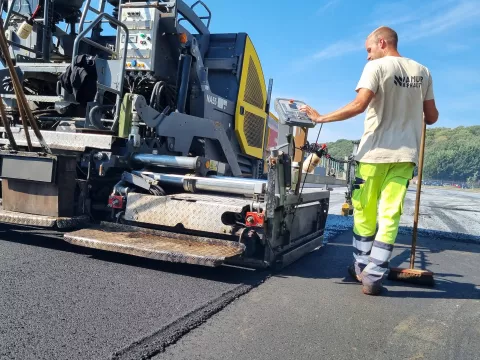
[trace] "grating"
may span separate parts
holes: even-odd
[[[245,136],[247,140],[247,145],[258,148],[262,148],[263,134],[265,119],[259,116],[245,110],[244,121],[244,128]]]
[[[264,109],[265,100],[263,97],[262,89],[257,69],[252,58],[250,56],[249,61],[246,88],[245,87],[244,101],[260,109]]]

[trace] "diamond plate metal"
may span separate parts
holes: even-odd
[[[215,267],[221,265],[225,260],[242,254],[246,247],[241,243],[223,240],[217,240],[187,235],[183,235],[129,226],[103,223],[102,225],[69,233],[64,235],[64,240],[75,245],[148,258],[158,260]]]
[[[126,220],[131,221],[173,227],[181,224],[187,229],[222,234],[232,234],[232,226],[223,224],[221,220],[222,215],[226,212],[241,213],[244,209],[249,209],[250,201],[242,199],[230,197],[213,196],[200,194],[183,194],[164,196],[154,196],[134,193],[128,194],[125,215]]]
[[[68,229],[86,225],[91,222],[90,221],[90,217],[86,215],[82,216],[80,216],[69,218],[57,218],[56,220],[56,224],[58,229]]]
[[[51,149],[78,151],[85,151],[86,148],[93,148],[105,150],[110,150],[114,139],[112,135],[77,133],[58,132],[42,130],[41,133]],[[15,140],[19,146],[26,146],[27,143],[24,131],[19,132],[18,129],[12,128],[12,132]],[[29,132],[33,147],[40,147],[39,143],[32,129]],[[0,138],[0,144],[8,144],[9,142],[7,138]],[[0,126],[0,132],[4,133],[4,128]]]
[[[56,226],[60,229],[64,229],[73,228],[77,226],[85,224],[89,222],[89,216],[81,216],[69,218],[66,217],[62,218],[58,218],[46,216],[36,215],[14,212],[7,211],[3,210],[3,207],[0,207],[0,223],[5,223],[10,224],[30,226],[37,227],[43,227],[52,228]]]
[[[242,208],[251,204],[251,200],[237,197],[219,196],[212,195],[208,194],[201,194],[183,193],[179,193],[181,194],[170,195],[171,198],[188,201],[201,201],[211,203],[220,203],[238,207]]]

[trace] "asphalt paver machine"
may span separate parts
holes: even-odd
[[[2,191],[1,223],[39,228],[50,228],[62,233],[65,241],[80,246],[166,261],[215,266],[225,263],[256,267],[285,266],[321,245],[329,208],[329,191],[321,188],[301,190],[307,175],[301,173],[301,160],[305,155],[305,147],[300,150],[296,132],[305,134],[314,124],[294,111],[296,102],[278,98],[277,105],[281,110],[276,147],[267,148],[272,135],[269,129],[271,84],[267,88],[261,64],[250,37],[244,33],[213,34],[209,30],[212,13],[202,0],[188,5],[183,1],[146,1],[101,0],[96,4],[81,0],[3,0],[2,5],[4,37],[9,49],[1,58],[5,66],[10,58],[13,68],[0,69],[3,126],[0,130],[0,172]],[[23,109],[21,98],[25,99],[30,110]]]

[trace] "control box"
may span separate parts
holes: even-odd
[[[159,9],[147,3],[127,3],[121,5],[119,11],[119,20],[124,23],[129,30],[129,38],[125,39],[125,34],[122,30],[118,31],[117,44],[118,53],[123,54],[124,47],[127,46],[126,70],[149,71],[153,70],[155,52],[153,47],[155,43],[156,39],[158,24],[161,16]]]
[[[311,128],[315,127],[316,123],[315,123],[304,113],[298,109],[303,105],[307,105],[303,102],[298,100],[278,98],[274,100],[274,106],[275,110],[278,114],[280,123],[284,125]]]

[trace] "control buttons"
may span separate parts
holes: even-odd
[[[141,68],[145,68],[145,63],[139,62],[137,60],[133,60],[130,62],[126,62],[126,67],[132,67]]]
[[[139,34],[141,38],[145,38],[147,36],[143,33],[141,33]]]

